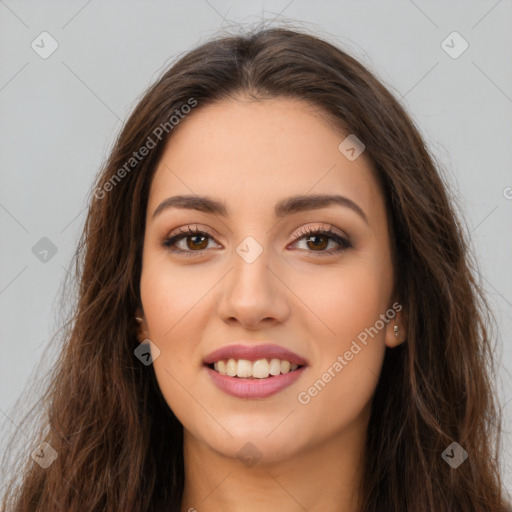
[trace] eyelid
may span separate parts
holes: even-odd
[[[338,236],[343,237],[348,239],[348,236],[331,224],[323,223],[312,223],[296,229],[291,236],[292,242],[297,240],[301,236],[307,235],[310,231],[321,230],[335,232]],[[207,227],[203,226],[198,227],[198,224],[190,224],[178,228],[170,232],[165,238],[169,238],[186,233],[195,233],[198,231],[203,231],[216,239],[220,236],[215,231]]]
[[[349,239],[348,235],[344,233],[331,224],[325,223],[310,223],[295,230],[292,235],[292,242],[296,241],[302,236],[307,236],[310,232],[321,231],[331,231],[338,236],[344,238]]]
[[[213,230],[204,226],[196,224],[191,224],[184,226],[180,227],[170,232],[166,237],[167,239],[183,234],[195,234],[198,232],[204,232],[211,236],[211,237],[216,239],[219,235]]]

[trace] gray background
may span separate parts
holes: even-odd
[[[254,24],[261,20],[292,21],[341,46],[365,64],[394,92],[419,126],[427,142],[448,175],[472,241],[489,301],[499,322],[500,400],[504,407],[503,468],[507,488],[512,490],[512,388],[509,371],[512,367],[512,280],[509,272],[512,250],[512,152],[512,3],[508,1],[320,1],[288,0],[267,2],[222,0],[108,2],[100,0],[55,2],[0,0],[0,222],[2,245],[0,256],[0,421],[7,428],[16,429],[14,403],[28,385],[49,367],[38,365],[57,326],[58,295],[85,217],[86,198],[95,175],[123,122],[144,90],[171,61],[230,23]],[[469,43],[469,48],[457,58],[450,57],[440,44],[455,30]],[[53,54],[44,60],[30,46],[46,30],[60,45]],[[31,249],[44,236],[57,247],[57,253],[45,262],[36,257]]]

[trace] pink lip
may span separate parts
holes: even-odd
[[[290,363],[294,363],[300,366],[309,365],[305,359],[283,347],[277,345],[271,344],[251,345],[235,344],[223,347],[214,351],[205,357],[203,361],[205,365],[209,365],[223,359],[245,359],[250,361],[254,361],[265,358],[270,359],[275,358],[289,361]]]
[[[222,391],[234,397],[247,399],[260,398],[264,398],[273,395],[290,386],[300,377],[305,369],[305,367],[298,368],[297,370],[284,374],[273,376],[263,379],[247,379],[223,375],[205,365],[205,369],[208,373],[217,387]]]

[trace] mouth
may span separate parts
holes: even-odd
[[[220,390],[228,395],[240,399],[264,399],[278,394],[293,385],[299,379],[306,369],[306,365],[299,365],[286,360],[274,359],[259,359],[254,361],[229,359],[221,360],[208,364],[204,364],[204,368],[214,385]],[[283,366],[283,373],[281,373],[281,362]],[[279,362],[279,374],[277,372]]]
[[[274,344],[265,344],[257,345],[245,342],[226,346],[218,349],[206,356],[203,361],[203,367],[214,385],[225,393],[234,397],[244,399],[255,399],[266,398],[279,393],[291,386],[301,377],[309,363],[305,358],[282,346]]]
[[[204,365],[221,375],[241,379],[256,380],[271,379],[278,376],[295,372],[306,366],[304,365],[291,362],[285,359],[271,358],[264,358],[252,361],[247,359],[237,359],[232,358],[228,359],[221,359],[213,363]]]

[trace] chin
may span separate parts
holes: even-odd
[[[233,437],[226,434],[219,437],[211,438],[211,431],[208,437],[202,439],[209,447],[209,448],[224,457],[232,459],[239,459],[246,467],[271,465],[288,460],[300,451],[300,447],[296,436],[296,432],[288,432],[284,429],[280,432],[275,431],[268,435],[276,426],[275,422],[272,427],[264,430],[256,429],[249,426],[243,429],[234,430],[227,428]]]

